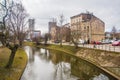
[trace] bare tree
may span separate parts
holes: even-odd
[[[83,31],[78,29],[79,30],[75,30],[71,31],[71,40],[75,47],[76,48],[78,48],[78,45],[80,41],[79,41],[82,35],[83,35]]]
[[[11,54],[9,58],[9,60],[6,66],[6,68],[10,68],[12,65],[15,55],[15,54],[17,50],[22,44],[23,41],[26,36],[26,35],[28,32],[28,30],[26,26],[25,28],[27,21],[27,17],[28,15],[22,4],[23,3],[17,3],[13,2],[10,4],[10,2],[8,3],[7,4],[8,0],[4,0],[4,4],[0,3],[3,8],[5,8],[4,11],[5,11],[5,15],[3,15],[3,22],[4,30],[2,30],[2,35],[0,35],[0,40],[4,46],[5,46],[11,50]],[[8,4],[11,5],[11,6],[6,5]]]
[[[111,33],[112,31],[112,36],[114,40],[116,37],[117,30],[115,26],[113,26],[112,29]]]
[[[44,42],[45,40],[44,44],[46,45],[49,38],[50,38],[50,34],[49,33],[45,33],[44,38]]]
[[[60,26],[60,45],[62,48],[62,30],[64,19],[64,15],[62,14],[59,16],[60,20],[59,18]]]
[[[8,15],[8,14],[10,7],[13,7],[9,5],[7,0],[2,0],[4,1],[0,1],[0,13],[1,11],[0,17],[2,18],[1,27],[0,25],[1,29],[0,40],[3,45],[5,46],[7,41],[6,42],[7,39],[7,35],[6,37],[7,34],[7,30],[5,33],[6,27],[6,23],[5,25],[6,21],[5,21]]]

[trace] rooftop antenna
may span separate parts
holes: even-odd
[[[56,18],[53,18],[52,22],[56,22]]]
[[[89,14],[89,12],[90,11],[86,10],[86,13]]]

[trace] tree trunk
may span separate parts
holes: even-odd
[[[60,47],[64,47],[62,45],[62,40],[60,43]]]
[[[22,47],[22,41],[19,41],[20,47]]]
[[[18,48],[18,47],[15,46],[12,50],[11,48],[11,52],[8,63],[7,64],[5,67],[6,68],[11,68],[13,63],[16,52]]]
[[[78,43],[73,40],[75,39],[71,38],[72,41],[75,46],[76,50],[78,47]]]
[[[78,48],[78,44],[75,44],[75,48],[77,49]]]

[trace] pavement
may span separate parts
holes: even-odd
[[[91,48],[103,50],[116,52],[120,52],[120,46],[112,46],[111,44],[107,44],[97,45],[94,46],[93,44],[80,44],[77,46],[82,47]],[[63,45],[67,45],[74,46],[74,44],[66,43],[62,43]],[[59,45],[59,43],[49,43],[51,44],[55,44]]]

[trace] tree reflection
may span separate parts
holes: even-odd
[[[76,78],[77,80],[77,77],[75,77],[71,76],[71,71],[70,67],[71,69],[70,64],[70,56],[66,55],[64,55],[59,51],[60,52],[56,51],[53,51],[51,50],[49,51],[51,56],[52,56],[51,59],[52,61],[55,65],[55,71],[54,76],[54,80],[69,80],[73,78]],[[74,80],[75,79],[73,79],[73,80]]]
[[[28,73],[34,77],[35,74],[31,72],[33,72],[36,71],[32,68],[36,68],[40,69],[41,63],[47,63],[45,64],[46,65],[42,64],[45,68],[49,70],[48,68],[52,69],[53,69],[52,73],[52,77],[53,79],[51,80],[80,80],[78,79],[83,80],[98,80],[96,79],[104,80],[117,80],[115,79],[108,74],[103,71],[97,67],[90,63],[77,57],[69,55],[63,52],[59,51],[52,50],[48,50],[40,48],[34,48],[36,47],[32,48],[30,47],[28,51],[29,51],[29,60],[30,64],[27,66],[30,66],[31,69],[28,69]],[[32,64],[31,61],[32,63],[35,59],[36,63]],[[35,70],[38,71],[39,74],[39,71],[37,69]],[[47,66],[51,66],[49,67],[45,67]],[[108,78],[109,76],[109,79]],[[51,67],[52,66],[52,68]]]
[[[54,80],[68,80],[74,78],[72,77],[76,78],[72,75],[74,75],[78,77],[82,80],[88,80],[96,78],[98,78],[97,76],[104,75],[100,77],[100,79],[104,80],[104,79],[108,80],[108,77],[110,77],[110,79],[115,79],[113,78],[109,75],[107,74],[103,71],[97,67],[90,63],[79,58],[72,56],[68,55],[65,53],[58,51],[56,51],[50,50],[49,53],[51,55],[51,59],[52,61],[55,65],[55,67]]]

